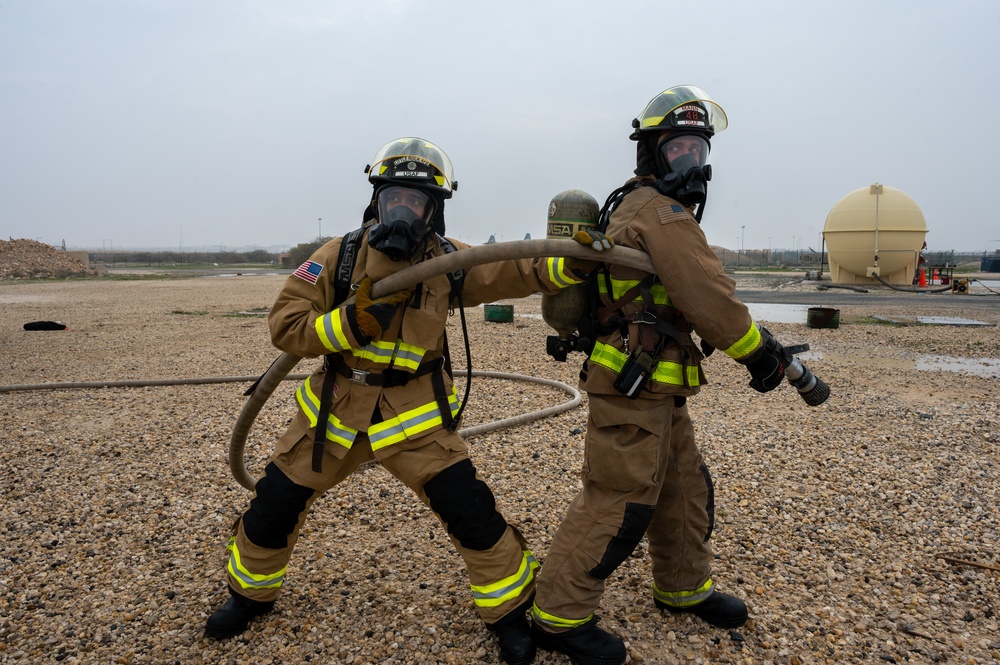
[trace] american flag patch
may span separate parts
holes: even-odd
[[[689,218],[687,211],[681,205],[675,204],[671,204],[655,208],[661,224],[666,224],[672,222],[681,221]]]
[[[317,281],[324,267],[322,264],[307,260],[294,271],[294,275],[312,284],[316,284]]]

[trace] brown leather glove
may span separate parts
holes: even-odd
[[[379,339],[390,322],[398,306],[409,298],[411,291],[407,289],[373,300],[371,298],[372,283],[370,277],[365,277],[360,283],[356,292],[353,316],[357,329],[367,337],[366,343]]]
[[[575,233],[572,237],[574,241],[598,251],[610,250],[614,245],[614,241],[603,233],[599,231],[584,229]],[[571,269],[585,274],[590,272],[597,267],[598,261],[594,260],[581,259],[573,257],[567,257],[567,266]]]

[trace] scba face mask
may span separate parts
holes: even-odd
[[[657,160],[660,172],[665,174],[661,180],[662,186],[671,190],[668,194],[685,205],[703,204],[707,197],[707,184],[711,179],[711,166],[706,163],[710,149],[710,145],[707,139],[697,134],[672,135],[660,143],[657,155]]]
[[[428,235],[429,226],[428,222],[434,210],[434,203],[430,196],[424,192],[414,188],[399,186],[385,186],[376,192],[376,201],[379,223],[374,226],[369,235],[369,246],[385,254],[393,261],[405,260],[414,255]]]

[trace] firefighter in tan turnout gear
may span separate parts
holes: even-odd
[[[389,142],[379,150],[367,172],[374,189],[370,210],[376,220],[356,235],[357,244],[344,250],[355,256],[350,283],[356,286],[355,298],[336,303],[336,270],[342,268],[344,237],[328,242],[290,276],[269,313],[268,323],[274,345],[286,353],[306,357],[325,356],[324,369],[314,373],[297,391],[298,414],[280,439],[229,544],[227,572],[230,599],[207,620],[206,634],[217,639],[243,633],[253,618],[270,610],[285,581],[289,558],[313,501],[372,458],[414,492],[439,517],[467,567],[473,601],[482,619],[498,635],[502,659],[509,663],[528,663],[535,657],[527,617],[539,565],[521,535],[497,510],[492,492],[472,464],[466,442],[455,432],[460,412],[459,401],[445,362],[445,324],[455,296],[460,307],[540,292],[549,293],[582,281],[585,272],[568,265],[572,258],[524,259],[469,268],[457,286],[449,274],[429,279],[411,289],[373,300],[371,284],[413,264],[467,246],[444,238],[444,203],[457,185],[448,156],[431,142],[410,137]]]
[[[768,349],[769,333],[754,322],[745,306],[734,298],[735,284],[711,249],[699,224],[711,171],[707,163],[711,136],[727,127],[726,114],[701,88],[681,85],[658,94],[633,123],[632,140],[638,141],[636,176],[609,197],[598,225],[614,243],[649,253],[655,274],[619,266],[605,266],[594,276],[600,293],[594,313],[594,345],[581,373],[581,387],[588,392],[590,409],[582,489],[570,506],[541,568],[532,618],[536,646],[566,652],[574,663],[586,665],[626,662],[624,642],[598,627],[595,613],[608,578],[647,535],[652,566],[652,600],[659,609],[691,613],[718,627],[740,627],[748,618],[744,601],[718,592],[712,578],[713,483],[695,440],[686,402],[706,382],[700,362],[714,347],[749,368],[752,388],[764,393],[780,385],[783,375],[782,359]],[[701,338],[703,349],[692,340],[692,331]]]

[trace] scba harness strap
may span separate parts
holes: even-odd
[[[689,354],[685,342],[685,333],[690,333],[691,327],[679,310],[670,305],[655,305],[652,287],[660,281],[656,274],[648,274],[616,299],[608,264],[601,263],[591,275],[591,308],[589,325],[591,329],[580,336],[594,339],[617,331],[623,340],[626,354],[629,354],[629,325],[638,324],[638,342],[629,359],[642,358],[645,379],[651,376],[660,354],[669,340],[683,350],[685,361],[689,360]],[[599,214],[597,229],[606,233],[611,215],[627,195],[640,187],[653,186],[660,190],[660,180],[655,183],[641,180],[628,183],[610,194]],[[625,394],[633,398],[638,397],[645,380],[640,383],[625,381],[631,387]],[[640,311],[625,315],[624,308],[641,297],[643,306]],[[619,383],[628,366],[627,361],[619,376]],[[595,284],[599,279],[604,291]],[[687,386],[687,377],[685,373],[684,382]]]
[[[432,384],[444,427],[452,430],[456,429],[468,397],[471,380],[471,360],[461,296],[466,271],[460,269],[447,274],[450,283],[449,304],[458,302],[462,319],[463,333],[466,337],[467,364],[470,370],[462,403],[457,414],[453,418],[443,378],[444,373],[452,376],[447,340],[445,335],[442,358],[424,363],[413,373],[390,368],[380,373],[363,371],[350,368],[339,354],[329,354],[324,357],[325,374],[320,397],[320,403],[313,446],[312,467],[315,472],[321,472],[327,427],[333,398],[334,376],[338,374],[360,384],[385,388],[402,386],[417,377],[431,374]],[[346,300],[352,289],[351,279],[360,245],[371,224],[365,224],[360,228],[350,232],[343,237],[334,274],[334,308]],[[447,254],[458,250],[449,240],[439,235],[438,239],[443,251]]]

